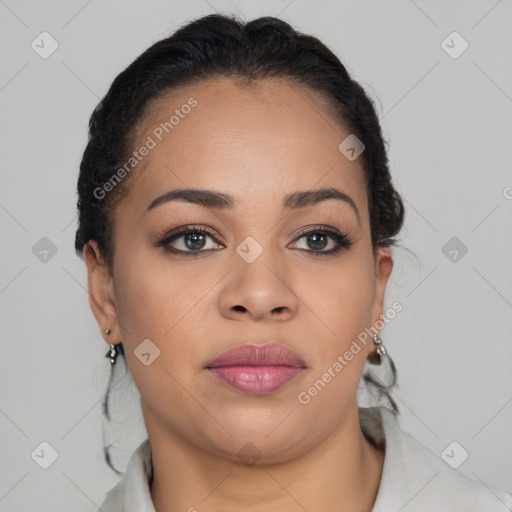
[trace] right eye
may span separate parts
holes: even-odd
[[[183,226],[169,233],[154,245],[166,248],[164,249],[177,254],[178,253],[189,256],[194,256],[200,253],[216,249],[217,247],[207,247],[208,238],[218,244],[218,242],[214,235],[208,230],[199,226]]]

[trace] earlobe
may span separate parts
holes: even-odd
[[[90,240],[84,247],[83,254],[87,269],[88,277],[88,283],[89,301],[91,309],[99,325],[103,337],[107,343],[113,343],[121,339],[118,325],[117,310],[115,298],[114,282],[109,268],[102,256],[97,243],[95,240]],[[104,332],[108,329],[110,329],[109,336]]]

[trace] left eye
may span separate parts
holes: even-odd
[[[299,249],[307,251],[315,255],[333,254],[338,252],[342,249],[347,248],[353,243],[348,235],[340,233],[336,231],[323,229],[313,229],[303,233],[296,239],[299,241],[305,238],[306,247],[299,247]]]

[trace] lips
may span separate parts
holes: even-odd
[[[299,356],[282,345],[277,343],[269,343],[262,345],[250,344],[246,344],[224,352],[205,366],[211,368],[240,365],[249,366],[266,366],[281,365],[293,367],[306,367],[305,363]]]
[[[222,382],[240,391],[250,394],[268,394],[280,388],[303,372],[306,368],[306,364],[302,358],[279,343],[270,342],[263,345],[251,344],[246,344],[224,352],[206,365],[205,369]]]

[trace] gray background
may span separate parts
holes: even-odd
[[[118,478],[103,462],[101,404],[108,377],[107,347],[87,303],[85,263],[75,256],[73,245],[76,226],[75,191],[79,163],[86,142],[88,117],[116,75],[150,44],[189,20],[215,11],[241,14],[246,18],[273,14],[324,40],[375,99],[387,141],[393,177],[406,202],[407,214],[400,248],[394,250],[395,264],[386,303],[401,302],[404,310],[383,329],[382,337],[398,368],[398,386],[393,394],[401,410],[400,425],[438,455],[454,440],[470,454],[459,470],[491,486],[512,491],[512,314],[511,225],[512,199],[511,147],[512,135],[512,1],[316,1],[230,1],[218,0],[125,2],[0,0],[1,65],[0,76],[1,169],[0,216],[3,249],[0,273],[1,338],[0,379],[0,424],[1,438],[0,511],[94,511]],[[127,376],[116,386],[113,398],[115,423],[105,426],[109,441],[115,442],[114,463],[123,470],[131,452],[145,436],[137,393]],[[49,32],[60,46],[48,59],[42,59],[30,46],[43,30]],[[58,452],[58,459],[45,471],[30,456],[44,440]],[[470,44],[456,60],[447,54],[440,43],[455,30]],[[443,246],[455,236],[468,252],[455,260]],[[41,262],[40,245],[46,236],[58,250]]]

